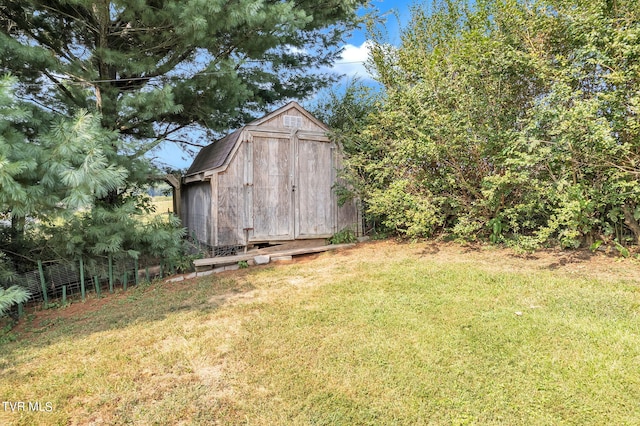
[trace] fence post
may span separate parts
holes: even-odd
[[[150,277],[149,268],[147,265],[145,268],[146,280],[148,284],[150,281]]]
[[[137,286],[139,283],[138,269],[139,267],[138,260],[136,257],[134,260],[135,278],[135,285]]]
[[[62,302],[63,306],[65,306],[67,301],[67,286],[65,285],[63,286],[62,287]]]
[[[95,275],[93,279],[94,279],[94,285],[98,299],[99,298],[101,297],[101,294],[100,283],[97,275]]]
[[[38,267],[43,295],[44,305],[45,309],[47,308],[48,304],[48,297],[46,289],[46,284],[41,260],[38,260]]]
[[[84,267],[82,255],[79,260],[80,266],[80,270],[81,290],[81,294],[82,300],[84,303],[86,293],[85,284]]]
[[[113,269],[113,260],[111,252],[108,256],[108,260],[109,264],[108,263],[109,273],[109,289],[110,293],[113,293],[114,291]]]
[[[162,260],[160,262],[160,278],[161,280],[164,276],[164,264]]]
[[[123,290],[126,291],[127,289],[127,281],[128,275],[126,270],[123,274]]]
[[[22,318],[24,314],[23,307],[23,303],[18,303],[18,318]]]

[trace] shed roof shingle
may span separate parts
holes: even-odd
[[[206,170],[210,170],[222,166],[230,153],[242,132],[243,128],[241,128],[212,143],[201,149],[194,160],[194,161],[186,173],[187,176],[199,173]]]

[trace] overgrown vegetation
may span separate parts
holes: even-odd
[[[597,241],[611,245],[637,244],[640,238],[640,190],[638,166],[640,159],[640,67],[637,54],[640,44],[640,12],[635,1],[564,1],[548,0],[514,1],[492,0],[470,2],[449,0],[414,8],[411,21],[404,30],[400,47],[388,46],[380,36],[373,45],[370,66],[384,92],[376,99],[356,88],[329,103],[335,113],[333,121],[354,121],[354,126],[336,126],[335,138],[342,143],[349,157],[346,163],[350,185],[367,203],[368,214],[392,230],[412,238],[443,233],[466,240],[484,239],[532,248],[554,243],[566,247],[589,246]]]
[[[346,228],[334,234],[329,240],[329,244],[340,244],[353,243],[357,241],[355,233],[352,229]]]

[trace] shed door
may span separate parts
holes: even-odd
[[[331,143],[304,139],[299,139],[297,145],[297,157],[295,174],[296,178],[295,197],[296,204],[295,227],[295,236],[303,238],[318,238],[331,236],[334,231],[334,214],[331,207],[333,194],[332,190],[334,167],[332,161],[332,154]]]
[[[251,240],[281,240],[292,239],[294,234],[292,175],[293,177],[292,148],[289,137],[266,137],[254,135],[253,140],[253,229]]]

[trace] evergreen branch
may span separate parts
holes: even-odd
[[[126,35],[127,33],[140,32],[144,32],[159,31],[173,29],[173,26],[167,25],[166,26],[150,27],[138,27],[140,28],[127,27],[124,29],[118,31],[114,31],[110,33],[111,35],[118,36]]]
[[[80,60],[68,52],[62,51],[49,41],[33,32],[31,27],[29,27],[25,21],[21,20],[14,16],[6,12],[5,9],[0,8],[0,14],[4,15],[8,20],[12,21],[17,24],[20,29],[22,30],[33,39],[39,43],[39,44],[48,48],[61,57],[66,59],[71,62],[79,61]]]
[[[176,132],[188,126],[186,125],[180,125],[173,129],[166,131],[162,134],[157,136],[156,139],[149,143],[142,145],[140,149],[136,150],[133,154],[129,155],[128,158],[133,159],[137,158],[142,155],[158,146],[158,145],[164,141],[177,141],[175,140],[167,139],[166,136]],[[200,145],[193,145],[196,146],[203,147]],[[189,143],[192,145],[194,143]]]
[[[157,67],[155,71],[146,75],[149,79],[160,76],[165,74],[174,68],[179,64],[186,59],[193,53],[193,49],[187,49],[187,50],[178,55],[171,58],[164,64],[158,67]]]
[[[29,299],[30,295],[29,291],[21,286],[14,285],[6,289],[0,287],[0,316],[1,316],[8,312],[11,307],[16,304],[25,302]]]
[[[85,106],[64,86],[64,85],[45,69],[44,70],[43,68],[42,73],[50,79],[65,95],[77,105],[81,107]]]
[[[169,125],[168,127],[167,125],[167,130],[165,130],[165,132],[157,136],[157,139],[164,139],[171,134],[172,134],[186,127],[187,127],[188,124],[182,124],[184,125],[180,125],[170,130],[168,130]]]
[[[63,115],[64,114],[60,111],[35,99],[34,97],[24,97],[17,95],[15,95],[17,99],[23,100],[23,101],[27,102],[31,102],[44,108],[50,110],[50,111],[59,115]]]
[[[16,252],[14,252],[3,247],[2,252],[9,253],[12,255],[17,256],[30,261],[34,263],[36,262],[36,260],[29,257]]]

